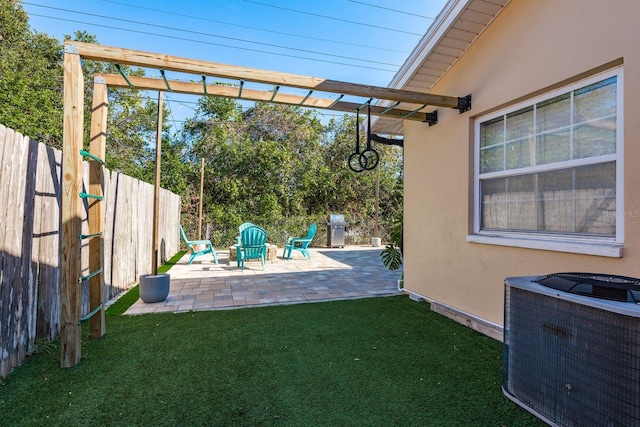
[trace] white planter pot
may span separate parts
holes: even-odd
[[[373,247],[377,247],[381,246],[381,238],[379,237],[372,237],[371,240],[371,244]]]
[[[170,287],[170,274],[163,274],[153,275],[149,274],[147,275],[141,275],[139,289],[140,297],[144,303],[154,303],[164,301],[168,295]]]

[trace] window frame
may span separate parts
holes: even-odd
[[[624,201],[624,128],[623,67],[617,67],[577,81],[565,86],[547,91],[542,94],[482,116],[475,118],[474,124],[473,201],[473,233],[467,236],[468,242],[594,255],[613,257],[622,257],[622,250],[624,243],[624,224],[625,220]],[[615,76],[616,80],[616,150],[615,154],[575,159],[540,165],[480,174],[480,146],[481,124],[494,119],[531,107],[545,101]],[[584,165],[606,163],[604,162],[616,161],[616,201],[615,236],[589,236],[528,231],[486,230],[481,229],[482,198],[480,184],[480,175],[485,179],[512,176],[519,176],[545,170],[563,170]]]

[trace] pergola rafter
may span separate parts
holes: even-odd
[[[244,88],[240,86],[230,86],[179,81],[175,80],[166,80],[155,78],[128,76],[126,80],[123,76],[116,74],[96,74],[95,78],[102,79],[109,87],[132,88],[143,90],[166,91],[169,84],[172,93],[189,94],[203,96],[212,96],[233,98],[244,100],[276,103],[346,112],[353,112],[362,104],[323,98],[313,97],[308,94],[304,96],[279,92],[274,95],[274,91],[263,91]],[[426,121],[426,113],[415,113],[410,110],[395,108],[389,108],[371,105],[371,115],[382,115],[388,117],[418,121]]]
[[[427,106],[453,108],[462,112],[471,108],[471,94],[463,98],[422,93],[297,75],[229,65],[174,56],[93,44],[66,41],[64,55],[64,76],[63,147],[60,249],[61,253],[61,320],[61,367],[70,367],[79,363],[81,356],[80,323],[91,319],[91,337],[101,337],[104,333],[104,280],[102,275],[104,236],[103,232],[104,220],[102,159],[104,159],[107,129],[108,86],[113,86],[201,95],[222,96],[240,99],[300,105],[306,107],[352,112],[367,104],[371,106],[371,113],[406,120],[422,120],[433,124],[434,116],[420,111]],[[84,82],[81,63],[82,59],[114,63],[120,74],[98,74],[94,80],[93,103],[89,153],[83,150],[84,120]],[[161,70],[162,79],[128,76],[122,71],[121,64]],[[82,276],[80,239],[93,238],[89,245],[90,275]],[[89,280],[90,313],[81,319],[81,282]],[[196,75],[201,79],[200,83],[167,80],[165,70]],[[87,156],[92,162],[90,170],[90,193],[83,193],[83,173],[82,156]],[[92,199],[88,217],[90,235],[82,235],[83,204],[81,197]],[[239,80],[239,87],[206,84],[206,76]],[[244,88],[245,81],[273,85],[272,91],[261,91]],[[341,101],[346,94],[368,98],[364,105]],[[278,91],[284,87],[309,90],[305,96],[286,94]],[[312,97],[313,91],[340,94],[335,100]],[[382,107],[371,105],[373,99],[389,101],[389,106]],[[422,106],[412,110],[398,109],[399,103]],[[153,251],[158,251],[156,240]]]

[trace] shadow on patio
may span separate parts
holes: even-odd
[[[301,254],[295,253],[290,260],[282,260],[282,249],[278,249],[278,255],[273,261],[267,261],[264,272],[259,262],[247,262],[244,272],[237,267],[235,261],[229,261],[229,251],[218,251],[219,265],[215,264],[210,256],[197,257],[192,265],[187,265],[188,255],[184,256],[169,272],[171,276],[171,289],[167,299],[159,303],[146,304],[139,300],[124,314],[197,311],[281,304],[286,304],[395,295],[399,294],[397,283],[402,271],[389,271],[381,262],[380,253],[382,249],[369,246],[350,246],[342,249],[310,248],[311,260],[304,259]]]

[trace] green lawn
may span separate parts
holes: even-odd
[[[501,344],[430,311],[428,304],[412,302],[407,296],[395,297],[192,313],[107,317],[107,334],[99,340],[83,339],[82,362],[74,368],[59,368],[60,344],[52,343],[7,376],[0,386],[0,425],[202,426],[206,425],[367,426],[529,426],[544,425],[504,397],[501,391]]]

